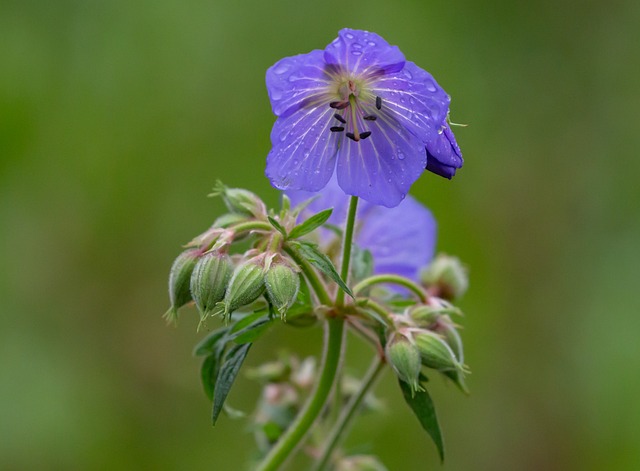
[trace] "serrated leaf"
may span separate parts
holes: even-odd
[[[405,400],[414,413],[423,428],[430,436],[437,447],[441,462],[444,462],[444,444],[442,435],[436,414],[435,408],[432,400],[426,389],[423,391],[412,392],[411,387],[406,383],[400,380],[399,383]]]
[[[209,400],[213,400],[213,396],[215,388],[215,384],[218,371],[217,367],[218,363],[216,355],[210,355],[203,360],[200,371],[202,384],[205,392]]]
[[[287,235],[286,231],[282,225],[276,220],[272,217],[268,215],[268,220],[273,227],[285,237],[287,237]]]
[[[225,357],[224,362],[220,368],[217,378],[213,397],[212,420],[214,426],[223,407],[226,399],[252,344],[247,343],[236,346],[230,349]]]
[[[298,251],[302,257],[338,284],[338,285],[345,293],[354,298],[354,295],[345,283],[341,278],[332,262],[328,256],[319,251],[317,245],[303,241],[291,241],[287,242]]]
[[[217,343],[223,339],[229,329],[225,327],[214,331],[209,334],[197,344],[194,348],[193,352],[194,356],[201,356],[208,355],[214,352],[216,348]]]
[[[323,225],[332,214],[333,209],[326,209],[312,216],[307,219],[302,223],[294,227],[289,234],[289,238],[295,239],[311,232],[317,228]]]

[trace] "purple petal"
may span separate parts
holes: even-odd
[[[285,116],[310,103],[318,101],[331,102],[329,90],[332,80],[326,69],[323,57],[324,53],[320,50],[315,50],[309,53],[285,58],[279,61],[267,70],[266,77],[266,84],[273,111],[276,116]]]
[[[371,251],[374,259],[374,270],[376,274],[388,273],[401,275],[414,280],[418,279],[420,269],[430,262],[434,255],[436,238],[436,223],[432,213],[409,195],[397,208],[384,208],[380,206],[372,206],[369,212],[363,217],[360,229],[356,236],[357,243],[362,247]]]
[[[382,98],[382,106],[386,109],[391,111],[396,119],[413,134],[425,143],[436,138],[448,113],[450,98],[429,73],[417,66],[413,62],[407,61],[404,68],[399,72],[378,78],[370,85],[371,93]]]
[[[427,155],[427,164],[426,169],[443,177],[450,179],[455,175],[457,169],[462,167],[464,161],[461,152],[454,135],[448,123],[445,121],[444,126],[441,133],[436,136],[436,138],[427,143],[426,147]]]
[[[371,203],[391,207],[397,206],[404,198],[413,182],[417,180],[426,167],[426,156],[423,143],[383,112],[378,115],[378,120],[368,122],[367,129],[372,133],[369,138],[356,142],[350,139],[344,139],[338,152],[337,174],[340,187],[348,194],[358,196]]]
[[[271,137],[273,147],[267,157],[266,175],[274,187],[281,189],[287,189],[317,191],[324,187],[334,171],[337,147],[338,133],[330,132],[334,111],[325,104],[321,104],[313,107],[299,109],[289,116],[278,118],[272,130]]]
[[[339,70],[363,78],[370,76],[396,72],[402,69],[405,62],[405,57],[397,46],[391,46],[381,37],[377,34],[361,30],[343,29],[335,40],[325,48],[324,57],[325,62]]]

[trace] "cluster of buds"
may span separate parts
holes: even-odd
[[[404,313],[391,315],[395,325],[388,337],[385,349],[386,358],[400,379],[409,385],[413,393],[423,390],[420,384],[422,368],[424,367],[438,371],[454,381],[465,393],[464,375],[468,373],[468,369],[464,364],[463,347],[457,326],[451,319],[450,314],[462,314],[457,308],[445,300],[437,298],[430,298],[428,304],[419,304],[406,309]]]
[[[242,189],[228,188],[218,183],[212,196],[222,196],[229,212],[215,221],[212,227],[192,240],[173,263],[169,278],[169,293],[171,306],[165,315],[168,321],[176,322],[178,315],[178,309],[192,301],[198,308],[202,322],[211,316],[222,315],[227,321],[233,312],[252,303],[264,295],[277,313],[284,319],[288,310],[296,300],[300,286],[300,276],[296,265],[280,252],[277,244],[272,244],[276,231],[252,229],[252,222],[267,223],[268,217],[266,207],[257,195]],[[248,231],[256,235],[255,247],[242,254],[230,255],[231,245],[246,237]]]

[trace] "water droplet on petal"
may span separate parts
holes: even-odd
[[[432,80],[428,80],[425,85],[428,91],[433,92],[437,91],[436,90],[436,87]]]
[[[397,155],[399,160],[404,160],[405,158],[405,157],[404,153],[400,150],[398,150],[398,155]]]
[[[404,74],[406,78],[411,79],[413,78],[412,73],[411,75],[410,71],[405,68],[404,70]]]
[[[354,38],[353,34],[349,33],[345,34],[345,35],[348,39],[352,39]]]
[[[363,46],[362,45],[358,43],[354,43],[352,46],[352,48],[357,49],[362,49]]]
[[[373,41],[368,41],[368,43],[367,44],[372,47],[376,46],[376,43]]]
[[[289,70],[289,65],[285,63],[279,63],[274,67],[273,72],[278,75],[281,75],[285,73]]]
[[[351,51],[352,55],[357,56],[358,56],[362,55],[362,51],[357,50],[353,50]]]

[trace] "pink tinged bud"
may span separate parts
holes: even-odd
[[[265,283],[269,298],[271,302],[279,314],[282,320],[285,321],[287,311],[296,300],[300,286],[300,276],[291,268],[284,264],[276,264],[271,266],[266,276]]]
[[[428,287],[435,291],[436,296],[449,300],[454,300],[462,296],[466,291],[468,287],[468,276],[467,271],[458,258],[441,254],[440,253],[433,261],[425,271],[421,275],[422,282]]]
[[[448,344],[438,335],[429,331],[423,331],[414,336],[414,340],[422,359],[422,364],[427,367],[441,371],[451,371],[466,372],[465,368],[458,360],[455,354]]]
[[[233,273],[233,266],[230,257],[226,254],[218,252],[210,252],[202,256],[195,266],[192,273],[190,281],[190,287],[192,296],[201,314],[201,318],[204,319],[212,313],[216,304],[223,300],[227,286]]]
[[[181,253],[175,260],[171,268],[169,278],[169,294],[171,306],[164,316],[167,322],[176,322],[178,315],[178,309],[192,300],[190,289],[190,279],[195,266],[202,252],[197,249],[190,249]]]
[[[265,269],[264,264],[255,259],[251,259],[235,268],[232,276],[226,291],[223,303],[224,317],[227,318],[236,310],[241,307],[249,304],[256,300],[264,291],[265,287]]]
[[[419,382],[419,376],[422,364],[420,352],[416,346],[408,339],[403,335],[397,335],[393,336],[386,346],[385,352],[387,360],[394,370],[399,378],[410,386],[412,393],[423,390]]]
[[[245,216],[260,218],[266,218],[267,211],[264,202],[255,194],[247,190],[236,188],[229,188],[218,182],[210,196],[222,196],[224,202],[230,212]]]

